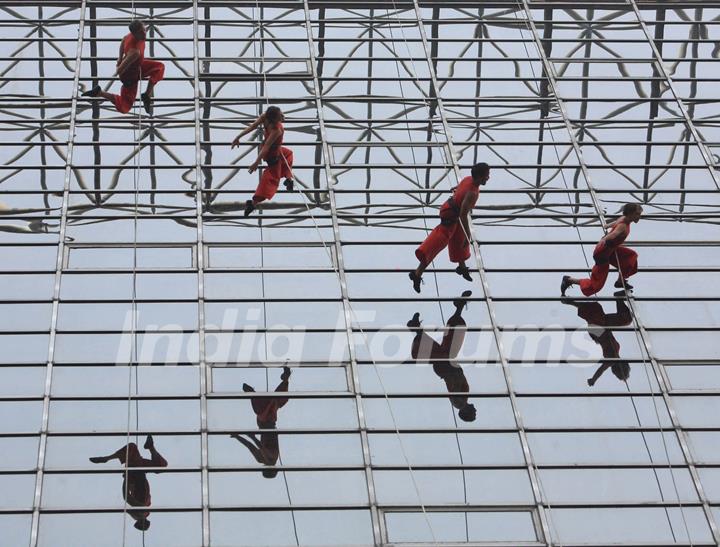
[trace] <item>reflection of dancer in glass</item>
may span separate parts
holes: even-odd
[[[609,368],[620,381],[624,381],[629,378],[630,368],[628,361],[620,360],[620,346],[609,327],[621,327],[629,325],[632,321],[632,315],[623,298],[616,298],[616,313],[606,314],[599,302],[585,302],[568,299],[562,299],[563,303],[575,306],[579,317],[585,320],[588,324],[588,334],[602,349],[604,359],[595,373],[587,382],[589,386],[593,386],[603,373]],[[616,297],[624,296],[624,291],[615,292]]]
[[[489,166],[485,163],[478,163],[472,167],[471,176],[465,177],[453,190],[453,195],[439,208],[440,224],[434,228],[421,245],[416,249],[415,254],[419,262],[418,267],[409,273],[415,291],[419,294],[421,289],[422,275],[427,267],[444,248],[448,247],[450,261],[459,264],[455,271],[468,281],[473,281],[465,262],[470,256],[470,243],[467,236],[471,236],[469,221],[469,216],[479,196],[479,187],[486,184],[490,176]]]
[[[244,215],[247,216],[254,211],[257,204],[265,200],[271,200],[277,192],[281,178],[285,178],[284,185],[287,191],[293,191],[293,177],[292,173],[293,153],[289,148],[283,147],[284,128],[283,126],[284,116],[280,108],[276,106],[271,106],[232,141],[231,148],[239,146],[240,138],[254,130],[262,124],[264,132],[264,140],[256,161],[249,167],[248,172],[253,173],[264,160],[268,166],[263,171],[261,179],[251,200],[247,200]]]
[[[618,270],[618,278],[614,285],[617,288],[630,289],[634,288],[625,280],[637,272],[637,262],[638,256],[636,252],[622,245],[630,233],[630,224],[638,222],[642,214],[642,207],[634,202],[624,205],[622,211],[623,215],[609,227],[609,231],[596,246],[593,253],[595,264],[592,269],[590,278],[580,279],[573,278],[567,275],[563,276],[561,284],[561,294],[564,296],[567,289],[573,285],[579,285],[582,292],[585,296],[590,296],[600,291],[606,282],[610,264]]]
[[[138,20],[134,20],[129,26],[130,33],[125,36],[121,43],[115,73],[122,82],[120,95],[104,92],[99,85],[81,94],[86,97],[101,97],[113,103],[120,113],[126,113],[130,111],[137,95],[139,81],[144,79],[148,80],[146,91],[141,94],[142,103],[147,113],[152,116],[152,98],[155,85],[163,79],[165,67],[163,63],[144,58],[146,31],[144,24]]]
[[[151,456],[149,460],[142,457],[135,443],[130,443],[108,456],[93,457],[89,458],[92,463],[105,463],[116,458],[124,465],[127,457],[127,468],[144,467],[167,467],[167,461],[156,451],[152,436],[148,435],[144,444],[144,448],[150,451]],[[122,492],[127,504],[133,507],[149,507],[151,503],[150,487],[146,475],[147,471],[128,469],[123,482]],[[127,512],[135,521],[134,527],[139,530],[147,530],[150,526],[149,511],[143,510],[131,510]]]
[[[464,341],[466,329],[466,322],[461,316],[463,308],[467,306],[467,298],[473,293],[469,290],[462,293],[462,298],[453,301],[457,311],[445,322],[447,329],[440,344],[435,341],[422,329],[418,312],[406,325],[416,333],[412,343],[411,353],[413,360],[432,362],[434,372],[445,381],[446,386],[452,406],[458,409],[458,415],[463,421],[470,422],[476,420],[476,410],[474,405],[469,403],[467,395],[457,395],[457,393],[469,393],[469,386],[462,368],[452,361],[457,355]]]
[[[261,432],[259,441],[255,434],[246,434],[250,441],[237,434],[230,435],[243,444],[250,452],[258,463],[268,466],[274,466],[279,458],[279,441],[277,432]],[[259,429],[276,429],[278,410],[288,402],[288,397],[252,397],[251,403],[256,416],[257,425]],[[283,368],[280,383],[274,392],[288,392],[291,370],[287,366]],[[277,469],[264,469],[262,474],[266,478],[274,478],[277,474]],[[256,392],[249,384],[243,384],[243,391],[248,392]]]

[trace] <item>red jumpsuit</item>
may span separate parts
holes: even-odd
[[[149,507],[151,503],[150,487],[146,475],[146,471],[133,470],[129,470],[126,475],[123,481],[122,491],[128,505],[132,506]],[[135,443],[130,443],[125,447],[119,449],[113,456],[118,458],[120,463],[124,465],[127,457],[127,467],[167,467],[167,462],[160,454],[155,451],[152,455],[152,459],[149,460],[142,457]],[[133,518],[147,518],[149,511],[128,511]],[[127,490],[126,487],[126,478],[127,480]]]
[[[637,253],[631,249],[621,246],[630,232],[630,223],[625,223],[627,227],[627,231],[623,237],[617,239],[611,243],[607,243],[604,239],[599,242],[595,248],[593,255],[595,263],[592,269],[590,278],[581,279],[579,285],[582,292],[585,296],[590,296],[596,293],[602,289],[606,281],[609,271],[609,266],[611,265],[618,269],[624,280],[637,272]]]
[[[472,195],[472,207],[474,207],[479,195],[478,186],[474,184],[472,177],[468,176],[464,178],[454,190],[453,196],[444,203],[440,210],[441,223],[433,229],[422,244],[416,249],[415,254],[422,265],[427,266],[444,248],[448,247],[450,261],[456,263],[464,261],[470,258],[470,247],[459,218],[461,205],[467,195]]]
[[[293,152],[289,149],[282,146],[284,134],[284,128],[282,123],[278,122],[277,126],[280,131],[280,136],[272,145],[269,150],[265,159],[267,166],[263,171],[260,181],[255,192],[254,197],[269,200],[273,198],[278,189],[281,178],[292,179]],[[264,138],[267,139],[271,129],[266,127],[264,131]]]
[[[452,327],[444,335],[441,343],[439,344],[423,331],[417,333],[412,343],[411,352],[413,359],[430,361],[433,365],[433,370],[439,378],[444,379],[448,393],[469,393],[469,386],[462,368],[449,361],[456,357],[464,341],[466,323],[462,317],[454,315],[447,322],[447,327]],[[450,395],[451,405],[458,409],[463,408],[467,403],[467,396]]]
[[[130,33],[124,37],[122,44],[123,50],[126,54],[132,49],[136,49],[140,55],[139,60],[129,66],[119,77],[123,85],[121,89],[120,95],[113,95],[113,102],[117,110],[122,113],[129,112],[137,95],[138,82],[143,79],[147,79],[154,84],[156,84],[163,79],[165,67],[163,63],[144,58],[145,40],[138,40]]]

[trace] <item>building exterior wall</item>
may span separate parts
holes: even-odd
[[[0,130],[0,455],[0,545],[60,546],[500,545],[716,545],[720,539],[719,296],[715,281],[720,267],[717,74],[720,2],[506,0],[493,2],[395,1],[67,1],[5,3],[0,10]],[[417,266],[414,249],[438,223],[438,208],[477,161],[492,167],[473,214],[469,283],[442,252],[428,268],[420,295],[413,292],[407,273]],[[146,55],[165,63],[165,77],[155,88],[153,117],[137,101],[129,114],[119,114],[110,103],[79,96],[94,85],[116,93],[121,83],[112,78],[119,44],[132,17],[149,23]],[[626,242],[640,257],[630,296],[616,292],[614,271],[599,294],[586,299],[575,286],[560,299],[561,276],[584,277],[593,265],[593,247],[627,202],[643,204],[644,215]],[[231,150],[233,138],[271,104],[285,112],[285,145],[294,151],[294,192],[283,190],[247,217],[242,212],[261,175],[248,173],[261,135],[250,134]],[[139,511],[126,505],[121,461],[90,462],[135,443],[145,459],[147,435],[167,463],[146,472],[152,498],[146,532],[133,528]],[[456,355],[417,356],[408,322],[417,312],[429,337],[465,333]],[[600,339],[614,338],[620,350],[606,362]],[[470,403],[476,419],[465,422],[458,409]],[[454,302],[466,290],[473,292],[458,312]],[[602,362],[612,365],[590,385]]]

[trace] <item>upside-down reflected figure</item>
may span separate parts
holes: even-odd
[[[628,380],[630,373],[630,367],[628,362],[620,358],[620,345],[614,336],[611,328],[627,326],[632,322],[632,314],[622,297],[626,296],[624,291],[615,292],[616,300],[616,313],[606,313],[599,302],[592,302],[563,299],[563,303],[577,307],[578,316],[586,321],[588,325],[588,333],[592,340],[601,347],[604,359],[592,377],[587,380],[588,386],[594,386],[596,382],[609,367],[614,375],[621,381]]]
[[[411,349],[411,356],[414,361],[424,361],[432,363],[433,371],[445,382],[451,404],[458,410],[458,415],[463,421],[470,422],[476,420],[476,409],[474,405],[468,402],[468,397],[463,393],[469,393],[469,386],[463,370],[454,360],[457,356],[464,341],[467,328],[466,323],[461,314],[463,310],[467,305],[467,299],[472,295],[472,291],[464,291],[461,298],[454,300],[455,312],[446,322],[446,330],[440,345],[421,328],[420,314],[416,312],[407,325],[415,334]]]
[[[258,463],[267,466],[274,466],[279,459],[280,454],[278,434],[274,431],[260,432],[260,438],[251,433],[246,435],[250,440],[246,439],[237,433],[230,436],[243,444],[250,452]],[[251,397],[251,404],[256,416],[256,422],[259,429],[274,430],[277,424],[278,410],[288,402],[288,397]],[[280,383],[274,391],[288,393],[291,372],[290,368],[286,366],[283,370]],[[265,478],[274,478],[278,473],[277,469],[264,469],[262,473]],[[246,392],[255,392],[253,387],[245,383],[242,388]]]
[[[135,443],[130,443],[110,455],[89,458],[92,463],[104,463],[117,458],[122,465],[127,464],[128,469],[124,476],[122,488],[122,494],[127,504],[133,507],[150,507],[151,503],[150,487],[146,476],[147,471],[132,468],[145,467],[167,467],[168,463],[155,448],[153,437],[148,435],[143,447],[150,452],[151,456],[149,460],[142,457]],[[144,531],[151,527],[148,518],[150,512],[146,510],[129,510],[128,513],[135,521],[134,528]]]

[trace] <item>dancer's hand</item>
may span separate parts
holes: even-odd
[[[240,141],[239,137],[237,137],[232,141],[231,145],[231,149],[233,149],[239,146],[240,142]]]
[[[259,165],[259,161],[255,160],[257,161],[253,162],[248,169],[248,173],[252,173],[257,170],[257,169]]]

